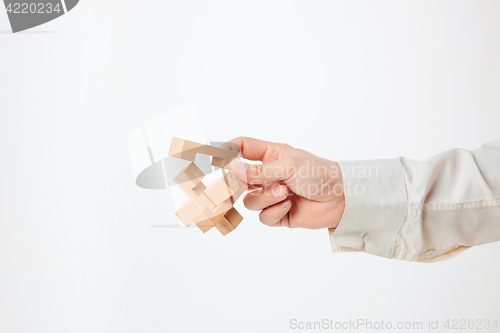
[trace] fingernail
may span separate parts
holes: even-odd
[[[279,186],[276,191],[273,191],[274,196],[277,198],[285,198],[286,196],[286,192],[284,187],[283,186]]]
[[[245,172],[248,166],[247,165],[247,164],[237,159],[233,159],[230,163],[229,165],[232,171],[241,171]]]
[[[287,209],[289,208],[291,204],[290,200],[287,200],[279,204],[279,207],[282,209]]]

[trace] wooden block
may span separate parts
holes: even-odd
[[[210,155],[214,157],[223,159],[228,160],[238,157],[239,153],[239,151],[234,151],[226,149],[210,146],[209,147],[209,155]]]
[[[228,199],[220,205],[216,207],[217,208],[211,210],[207,208],[202,209],[202,211],[197,214],[192,218],[195,223],[202,221],[206,219],[211,219],[214,224],[216,224],[232,207],[231,201]]]
[[[223,175],[216,180],[207,187],[204,192],[213,203],[217,206],[223,202],[231,197],[234,193],[231,188],[227,185],[225,175]]]
[[[210,210],[206,208],[194,216],[192,220],[197,224],[203,221],[204,225],[209,225],[208,221],[215,225],[220,232],[224,235],[231,231],[239,225],[243,218],[232,206],[231,199],[228,199],[218,206],[213,210]],[[230,227],[226,224],[228,223],[232,226]],[[217,225],[222,224],[219,226]]]
[[[171,156],[185,160],[194,161],[197,153],[209,155],[209,148],[206,144],[198,143],[192,141],[180,139],[173,136],[170,147],[169,152],[169,156]]]
[[[180,172],[177,176],[172,179],[178,184],[184,183],[192,189],[193,188],[201,182],[205,175],[204,174],[197,166],[195,163],[190,163],[187,167]]]
[[[224,176],[226,184],[229,186],[233,193],[237,192],[244,183],[237,178],[234,173],[230,170],[231,171],[227,171]]]
[[[205,190],[205,186],[201,181],[193,188],[189,188],[189,185],[186,183],[178,183],[179,186],[194,203],[202,210],[205,208],[214,209],[216,206],[208,197],[204,192]]]
[[[184,141],[185,140],[174,137],[173,138],[170,146],[168,155],[171,156],[180,158],[180,157],[182,153],[184,144]]]
[[[205,233],[209,230],[215,226],[211,220],[208,219],[200,222],[197,222],[196,224],[200,230],[204,233]]]
[[[183,148],[182,157],[180,158],[184,159],[194,161],[195,158],[197,153],[208,155],[209,155],[209,146],[205,144],[197,143],[192,141],[184,140],[184,144]]]
[[[204,174],[194,163],[190,163],[174,180],[190,199],[175,213],[179,218],[186,225],[196,224],[204,233],[215,226],[220,231],[222,235],[226,235],[233,230],[239,225],[243,218],[233,207],[234,202],[247,190],[248,186],[237,178],[231,170],[229,171],[207,187],[203,183]],[[234,158],[238,157],[239,151],[224,149],[177,138],[173,138],[170,146],[169,155],[187,160],[194,161],[197,153],[209,155],[213,156],[212,160],[212,164],[217,166],[224,167]]]
[[[238,198],[247,188],[246,184],[242,182],[236,177],[232,171],[228,171],[226,174],[220,177],[206,188],[204,192],[213,203],[217,206],[226,200],[233,196],[233,202],[233,203],[238,199],[234,197],[235,193],[239,193]]]
[[[194,222],[193,217],[201,212],[200,208],[196,206],[196,205],[193,201],[189,200],[181,206],[179,210],[175,213],[180,220],[187,226],[191,226]]]
[[[225,168],[225,169],[229,168],[226,166],[228,165],[230,161],[229,162],[226,160],[222,158],[216,157],[212,157],[211,165],[221,168]]]
[[[205,208],[191,218],[196,223],[207,220],[211,220],[214,225],[216,225],[221,218],[227,213],[227,210],[220,213],[219,212],[215,213],[211,210],[207,208]]]
[[[227,235],[229,233],[235,229],[235,228],[224,216],[215,226],[223,236]]]
[[[224,215],[225,219],[235,228],[238,226],[243,219],[243,218],[235,208],[233,207]]]
[[[204,233],[212,228],[218,224],[220,220],[224,218],[224,214],[221,214],[217,216],[214,216],[211,210],[205,208],[202,212],[198,213],[196,218],[194,219],[201,219],[201,221],[200,222],[196,222],[196,224]]]
[[[248,189],[248,185],[244,183],[242,183],[242,184],[240,187],[229,200],[230,200],[231,205],[235,205],[234,204],[243,193]]]
[[[214,166],[225,169],[229,170],[229,164],[233,159],[234,158],[226,159],[215,157],[213,157],[211,163]]]
[[[222,235],[225,235],[236,228],[244,218],[238,213],[236,209],[232,208],[228,210],[228,211],[218,215],[215,215],[211,210],[205,209],[201,212],[197,214],[198,218],[202,220],[195,224],[200,227],[204,233],[210,229],[214,226],[220,231]],[[196,217],[192,219],[196,221]]]
[[[169,156],[191,161],[194,161],[197,153],[213,156],[211,164],[221,168],[227,168],[227,164],[233,159],[238,157],[240,154],[240,150],[236,151],[217,147],[213,147],[208,145],[178,138],[173,137],[169,151]]]
[[[212,157],[212,161],[211,164],[220,168],[223,168],[228,169],[228,165],[233,159],[238,157],[239,155],[239,151],[234,151],[220,148],[216,147],[210,147],[210,152]]]

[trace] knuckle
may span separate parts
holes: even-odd
[[[296,156],[292,156],[287,158],[288,160],[289,165],[291,165],[295,166],[299,165],[299,164],[301,160],[301,158]]]
[[[291,156],[283,159],[283,164],[286,171],[287,176],[291,176],[290,175],[295,173],[300,167],[301,163],[301,158],[299,157]]]

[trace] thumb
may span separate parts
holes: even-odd
[[[228,165],[229,169],[235,174],[237,178],[246,183],[252,185],[259,185],[287,179],[290,177],[293,171],[293,166],[290,162],[288,157],[264,164],[249,164],[237,159],[233,159]]]

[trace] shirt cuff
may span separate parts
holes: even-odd
[[[330,239],[333,252],[364,252],[392,259],[396,239],[405,218],[407,207],[407,196],[402,167],[399,159],[385,159],[383,160],[349,161],[338,161],[341,170],[344,184],[345,208],[343,216],[338,226],[329,230]]]

